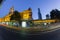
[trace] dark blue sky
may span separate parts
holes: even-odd
[[[51,13],[49,12],[53,9],[60,9],[60,0],[6,0],[2,5],[0,9],[0,17],[3,17],[9,13],[9,10],[13,5],[16,11],[17,9],[20,13],[21,12],[28,9],[30,6],[32,8],[33,18],[36,19],[38,18],[38,8],[40,8],[43,19],[47,18],[45,16],[45,15]]]

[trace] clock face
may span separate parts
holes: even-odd
[[[25,19],[27,16],[27,14],[24,14]]]
[[[23,19],[29,19],[29,14],[24,14],[23,17]]]

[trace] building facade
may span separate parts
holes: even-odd
[[[38,16],[39,17],[38,20],[33,20],[33,18],[32,18],[32,9],[30,8],[26,10],[24,10],[23,12],[19,12],[21,17],[21,25],[22,27],[30,26],[30,23],[32,23],[32,22],[36,24],[37,23],[38,24],[38,23],[51,23],[51,22],[56,22],[55,18],[54,20],[51,20],[51,19],[50,20],[42,20],[42,15],[41,16],[40,9],[38,8]],[[6,22],[8,24],[7,22],[11,23],[10,22],[12,23],[10,19],[12,14],[13,15],[14,12],[14,7],[10,8],[10,12],[7,15],[2,18],[0,18],[0,22]],[[29,23],[29,22],[31,22]],[[14,23],[14,24],[16,24]]]

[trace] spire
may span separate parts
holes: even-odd
[[[14,12],[14,8],[13,5],[10,9],[10,13],[13,13]]]
[[[40,8],[38,8],[38,19],[41,20],[42,20],[42,16],[40,12]]]
[[[28,8],[28,10],[31,10],[31,8]]]

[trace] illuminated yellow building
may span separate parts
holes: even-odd
[[[30,8],[27,10],[22,11],[24,12],[20,12],[21,20],[31,20],[32,18],[32,12]],[[9,14],[8,14],[2,18],[0,18],[0,22],[12,21],[10,20],[10,16],[14,13],[14,8],[12,8],[14,7],[10,8],[10,10]]]
[[[31,20],[32,18],[32,12],[30,8],[27,10],[22,11],[24,12],[20,12],[20,16],[23,18],[20,19],[25,20]]]
[[[42,22],[45,23],[56,22],[56,20],[33,20],[33,22],[38,23],[40,22],[41,24]]]
[[[27,10],[22,11],[24,12],[20,12],[21,20],[31,20],[33,21],[31,22],[38,23],[47,23],[56,22],[58,20],[50,20],[52,19],[48,20],[32,20],[32,11],[30,8]],[[10,7],[10,11],[9,14],[8,14],[2,18],[0,18],[0,22],[7,22],[5,21],[9,22],[11,21],[10,18],[12,17],[10,17],[14,12],[14,7],[12,7],[11,9]]]

